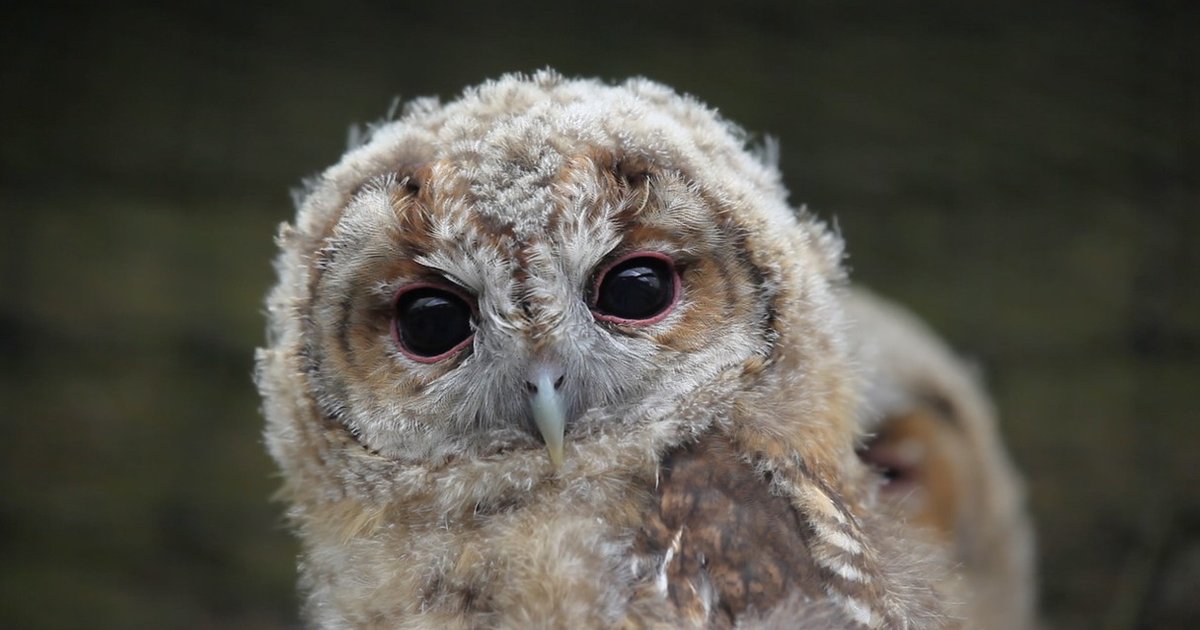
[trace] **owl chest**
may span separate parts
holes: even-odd
[[[404,620],[407,627],[467,628],[500,627],[611,627],[619,624],[642,584],[651,581],[654,559],[637,560],[634,541],[647,514],[655,504],[653,480],[609,479],[577,485],[551,484],[522,496],[468,506],[461,514],[441,520],[437,526],[405,527],[402,510],[393,523],[383,524],[341,546],[337,553],[311,554],[313,561],[307,568],[309,582],[326,585],[312,590],[311,595],[327,611],[348,611],[336,621],[354,627],[394,627],[397,620]]]
[[[363,592],[379,599],[375,618],[407,618],[429,627],[607,627],[661,623],[731,628],[743,614],[768,610],[790,597],[822,597],[820,575],[808,556],[808,531],[786,498],[770,495],[762,478],[721,445],[701,444],[677,451],[663,460],[657,479],[643,478],[574,487],[568,484],[515,501],[473,506],[470,514],[446,526],[386,535],[374,542],[371,557],[378,558],[378,545],[390,546],[393,562],[378,564],[375,578],[353,580]]]

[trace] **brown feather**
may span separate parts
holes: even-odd
[[[820,569],[814,565],[808,553],[811,532],[786,498],[769,493],[770,484],[733,450],[728,441],[712,436],[671,453],[664,459],[658,489],[658,514],[648,514],[640,543],[646,549],[665,555],[672,546],[676,548],[666,569],[669,601],[681,611],[683,617],[693,620],[707,619],[716,627],[730,627],[745,613],[765,612],[798,593],[813,597],[823,597]]]

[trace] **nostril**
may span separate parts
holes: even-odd
[[[558,396],[565,385],[565,371],[555,362],[542,360],[534,362],[524,376],[525,388],[529,396]]]

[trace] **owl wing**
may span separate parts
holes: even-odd
[[[787,607],[786,624],[789,628],[802,619],[831,627],[854,625],[829,600],[823,585],[828,576],[813,562],[810,552],[812,530],[786,497],[771,494],[769,481],[736,453],[729,443],[718,437],[710,437],[667,454],[662,463],[657,488],[657,510],[648,515],[637,544],[644,554],[662,558],[655,586],[675,610],[673,615],[699,627],[731,628],[748,619],[770,619],[778,611]]]

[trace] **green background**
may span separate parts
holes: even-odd
[[[252,349],[263,339],[262,295],[272,282],[273,229],[291,216],[288,187],[338,159],[350,123],[378,119],[395,96],[453,95],[464,87],[505,72],[552,66],[566,73],[615,79],[642,74],[697,95],[752,131],[781,139],[782,166],[794,199],[839,224],[848,242],[854,277],[911,306],[985,369],[1014,458],[1026,474],[1039,534],[1042,609],[1048,626],[1064,628],[1196,627],[1200,622],[1200,433],[1195,395],[1200,385],[1200,160],[1200,2],[868,2],[524,4],[520,2],[179,4],[175,8],[54,4],[6,8],[0,29],[0,213],[0,627],[263,628],[295,626],[295,547],[270,496],[280,482],[262,449],[257,395],[250,382]]]

